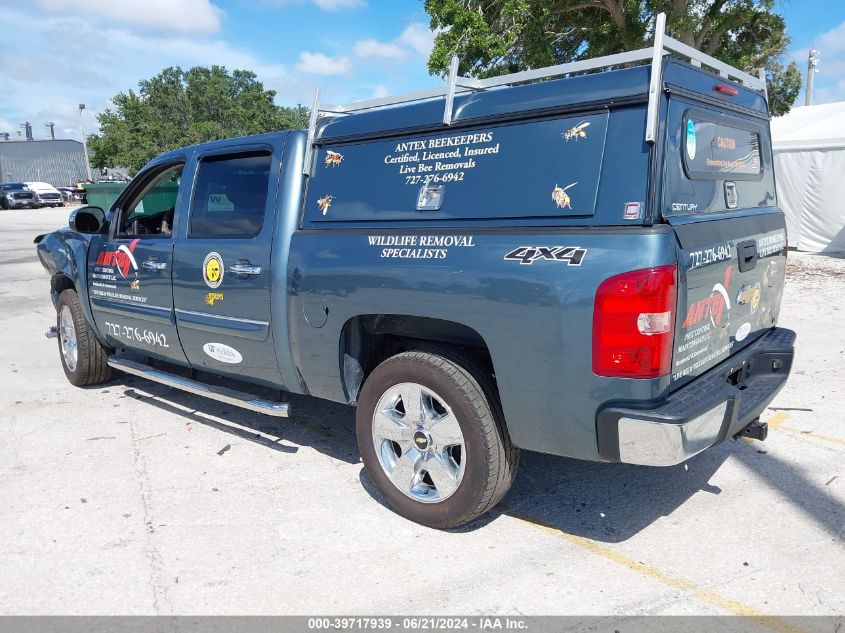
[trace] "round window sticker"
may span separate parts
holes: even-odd
[[[213,289],[219,287],[222,282],[224,274],[224,268],[222,258],[217,252],[209,252],[205,258],[203,264],[203,277],[207,286]]]
[[[692,119],[687,120],[686,141],[686,148],[687,154],[690,160],[694,160],[696,153],[696,134],[695,125]]]

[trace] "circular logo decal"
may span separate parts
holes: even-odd
[[[205,258],[203,264],[203,277],[207,286],[214,289],[220,286],[222,282],[224,274],[224,267],[222,257],[216,252],[210,252]]]
[[[735,335],[735,341],[739,342],[743,341],[748,335],[750,333],[751,327],[750,323],[743,323],[738,329]]]
[[[694,121],[690,118],[687,122],[686,139],[686,149],[689,160],[694,160],[696,153],[696,133]]]

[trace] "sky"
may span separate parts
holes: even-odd
[[[421,0],[0,0],[0,131],[16,136],[24,120],[32,123],[34,138],[48,138],[47,122],[54,122],[57,138],[81,138],[80,122],[88,134],[97,130],[96,114],[108,107],[110,97],[133,88],[167,66],[223,65],[230,69],[253,70],[266,87],[276,91],[279,105],[310,104],[316,87],[320,86],[323,101],[337,103],[427,88],[442,82],[429,74],[425,64],[434,39]],[[784,15],[792,43],[789,53],[805,68],[810,47],[820,50],[821,62],[815,80],[815,103],[845,100],[845,0],[776,0],[776,11]],[[86,103],[81,122],[77,104]]]

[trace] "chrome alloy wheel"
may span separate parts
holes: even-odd
[[[72,372],[76,369],[78,358],[78,348],[75,328],[71,311],[69,305],[64,305],[61,310],[59,321],[59,335],[61,351],[67,369]]]
[[[466,454],[463,436],[457,418],[442,398],[432,390],[415,383],[400,383],[389,388],[381,397],[376,407],[372,422],[372,433],[375,450],[382,469],[397,489],[414,500],[426,503],[440,502],[451,496],[459,487],[465,471]]]

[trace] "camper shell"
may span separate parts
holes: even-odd
[[[289,415],[285,398],[258,398],[256,388],[304,394],[358,406],[359,444],[365,464],[393,508],[416,521],[444,528],[470,520],[499,500],[515,475],[518,448],[584,459],[664,466],[675,464],[738,434],[765,439],[759,417],[784,384],[791,368],[795,334],[776,326],[785,275],[786,232],[776,198],[764,80],[720,63],[664,35],[664,18],[659,19],[655,45],[641,51],[483,80],[459,77],[455,62],[445,87],[337,107],[314,101],[309,129],[218,141],[177,150],[155,159],[136,176],[109,212],[77,211],[67,228],[39,239],[38,254],[51,275],[63,365],[71,380],[83,381],[68,365],[67,292],[73,292],[103,365],[272,415]],[[436,422],[453,414],[460,424],[441,443]],[[154,203],[147,197],[164,173],[168,179]],[[408,401],[412,386],[428,405]],[[148,213],[138,216],[137,203],[144,199]],[[214,376],[226,380],[227,390],[214,386]],[[103,272],[115,263],[126,275]],[[387,410],[397,427],[384,428]],[[138,218],[151,233],[137,234]],[[85,374],[89,383],[105,373]]]

